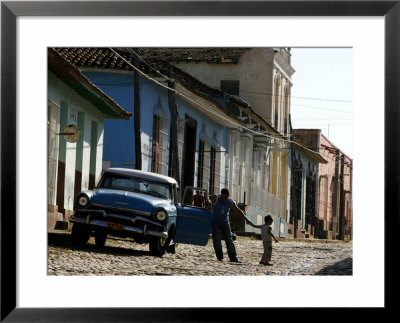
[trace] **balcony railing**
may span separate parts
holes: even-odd
[[[250,200],[250,204],[279,217],[284,217],[285,213],[285,201],[261,188],[257,187],[252,187],[251,192]]]

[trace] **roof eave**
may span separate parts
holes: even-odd
[[[121,107],[112,99],[108,96],[99,88],[95,85],[86,77],[73,65],[61,56],[52,48],[48,48],[48,69],[75,91],[88,99],[98,110],[102,112],[105,118],[114,119],[129,119],[132,115],[132,113],[125,110]]]
[[[315,161],[318,163],[325,164],[329,163],[328,162],[321,154],[306,147],[297,141],[294,141],[294,144],[302,149],[302,151]]]

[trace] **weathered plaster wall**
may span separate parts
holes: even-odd
[[[81,115],[82,135],[82,151],[77,154],[77,143],[70,143],[66,142],[63,136],[59,136],[59,149],[58,160],[65,163],[64,201],[64,207],[68,216],[73,211],[75,179],[75,175],[77,156],[79,161],[78,170],[82,170],[82,187],[86,188],[88,184],[90,162],[91,130],[90,125],[94,122],[98,124],[97,133],[97,157],[95,161],[95,175],[97,180],[101,173],[101,166],[103,143],[103,124],[104,116],[93,105],[70,88],[53,74],[49,71],[48,78],[48,100],[54,102],[60,106],[60,131],[63,132],[65,125],[71,124],[78,125],[78,115]]]

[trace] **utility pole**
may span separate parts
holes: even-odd
[[[178,145],[178,138],[177,134],[178,128],[178,115],[176,103],[175,98],[174,91],[170,90],[175,88],[175,82],[173,79],[173,68],[171,64],[169,67],[169,74],[168,87],[171,89],[168,89],[168,101],[171,117],[171,128],[170,145],[171,149],[169,150],[172,155],[170,159],[171,163],[170,167],[172,168],[171,175],[177,182],[180,186],[179,171]]]
[[[292,208],[291,211],[291,215],[293,219],[293,230],[294,238],[297,238],[298,222],[298,215],[297,217],[298,211],[297,201],[296,190],[296,182],[294,177],[296,169],[295,170],[294,163],[294,159],[295,161],[294,154],[293,144],[291,141],[290,145],[291,151],[291,167],[292,165],[291,174],[292,172],[291,181],[291,204]]]
[[[316,170],[316,174],[314,175],[315,181],[314,185],[315,189],[314,192],[315,196],[314,211],[313,217],[314,216],[313,222],[314,228],[314,238],[318,238],[319,236],[319,188],[320,184],[319,177],[319,165],[317,164]]]
[[[340,184],[340,200],[339,219],[339,238],[340,240],[344,240],[345,223],[344,210],[344,206],[345,202],[344,197],[344,154],[342,154],[341,157],[341,165]]]
[[[134,70],[134,126],[135,148],[135,169],[141,170],[142,168],[141,140],[141,136],[140,113],[140,77],[139,72],[136,70],[140,68],[140,64],[138,54],[138,48],[133,48],[134,53],[133,62],[136,69]]]
[[[289,114],[290,137],[290,154],[291,176],[291,187],[290,191],[291,207],[291,216],[293,220],[293,232],[294,238],[297,238],[298,221],[297,218],[297,210],[296,195],[294,173],[295,175],[295,169],[294,165],[295,161],[295,156],[293,144],[294,137],[292,125],[291,120],[291,114]]]
[[[333,197],[332,221],[332,239],[336,241],[336,236],[337,216],[337,199],[338,195],[337,193],[338,187],[339,167],[339,151],[340,150],[336,149],[335,168],[334,188]]]

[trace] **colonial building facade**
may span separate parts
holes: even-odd
[[[294,71],[290,64],[290,50],[267,48],[194,48],[190,49],[152,48],[140,48],[135,51],[129,48],[55,48],[56,52],[74,66],[129,114],[135,114],[139,108],[138,118],[124,121],[106,119],[104,122],[102,168],[115,167],[138,168],[174,177],[180,184],[182,192],[188,186],[202,187],[212,194],[217,193],[224,187],[229,188],[231,195],[254,223],[261,224],[265,215],[269,214],[274,217],[274,231],[277,236],[286,237],[296,229],[290,224],[300,223],[300,229],[307,228],[309,202],[306,197],[313,192],[305,188],[310,186],[307,177],[301,176],[300,213],[293,215],[292,194],[298,196],[291,188],[293,184],[293,166],[300,161],[311,175],[319,168],[318,164],[325,161],[318,152],[310,150],[303,144],[290,142],[290,99],[291,77]],[[231,222],[233,231],[258,232],[232,213]],[[134,140],[139,133],[140,141]]]
[[[229,188],[234,199],[248,206],[248,213],[253,214],[257,223],[261,222],[265,212],[276,217],[276,223],[282,222],[286,224],[286,220],[290,215],[290,149],[287,144],[290,133],[290,96],[292,84],[291,80],[294,70],[290,64],[290,49],[284,48],[143,48],[138,50],[145,59],[158,59],[167,61],[202,82],[213,88],[224,92],[225,96],[237,96],[253,111],[252,117],[241,108],[236,113],[236,118],[247,121],[247,126],[255,130],[259,129],[261,124],[267,124],[268,130],[264,133],[253,134],[251,144],[246,137],[234,131],[230,133],[230,142],[231,160]],[[249,155],[248,148],[253,146],[253,150]]]
[[[65,227],[70,216],[73,212],[73,206],[75,197],[81,190],[93,188],[102,171],[102,163],[104,132],[104,119],[109,118],[126,120],[130,118],[131,114],[123,109],[115,102],[91,82],[76,68],[70,63],[59,55],[55,50],[48,48],[48,55],[48,230]]]
[[[318,151],[327,161],[327,163],[319,165],[318,190],[318,201],[317,208],[319,238],[335,238],[343,239],[345,236],[352,237],[353,216],[352,207],[352,179],[353,161],[337,147],[333,145],[325,135],[323,135],[319,129],[296,129],[294,133],[296,138],[308,144],[313,150]]]

